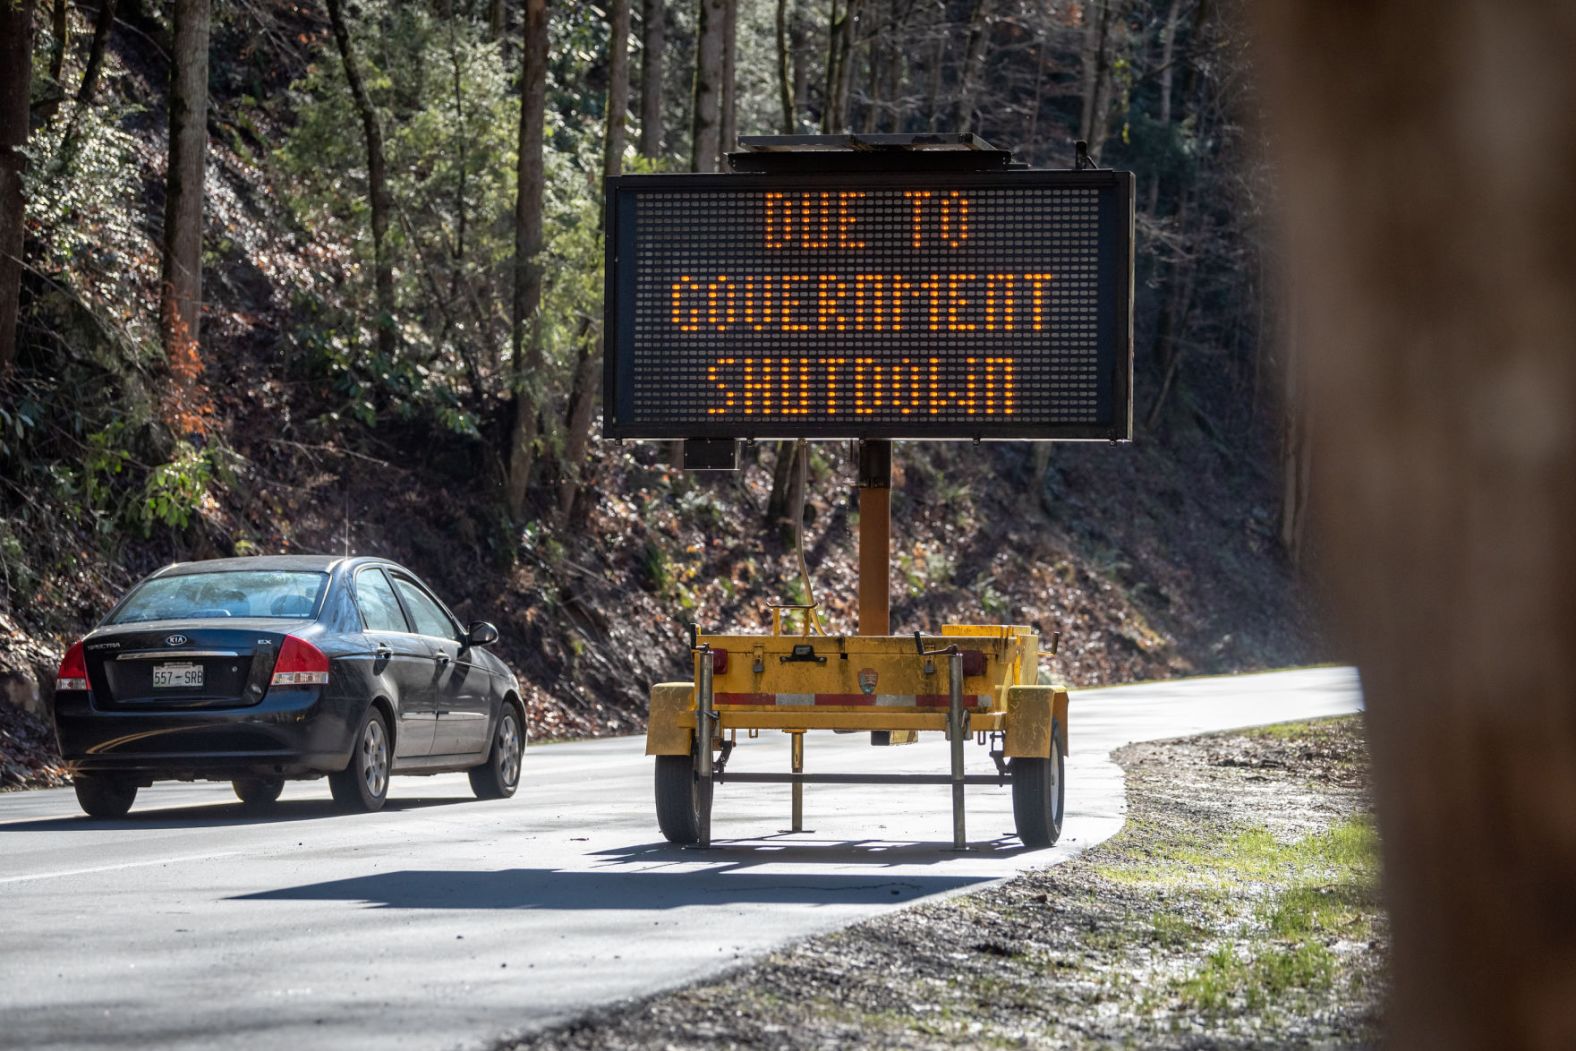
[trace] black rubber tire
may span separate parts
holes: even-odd
[[[125,816],[131,808],[138,792],[138,784],[126,778],[107,775],[77,775],[73,780],[73,785],[80,807],[87,815],[97,818],[117,818]]]
[[[1064,749],[1062,731],[1058,723],[1052,722],[1051,754],[1047,759],[1017,757],[1011,761],[1013,808],[1016,831],[1026,847],[1040,849],[1054,845],[1059,837],[1064,817],[1065,779]]]
[[[381,809],[386,801],[392,760],[392,744],[384,717],[378,708],[370,707],[356,730],[350,763],[344,771],[329,774],[328,779],[333,800],[343,809],[352,811],[375,812]]]
[[[284,785],[283,778],[246,778],[234,780],[231,785],[237,797],[248,809],[259,810],[267,809],[280,798]]]
[[[692,756],[678,755],[660,755],[656,757],[655,774],[655,792],[657,819],[662,834],[669,842],[680,845],[694,845],[700,840],[700,795]]]
[[[488,760],[484,763],[470,769],[468,775],[473,791],[479,799],[500,799],[512,797],[517,789],[522,767],[526,740],[520,709],[511,702],[505,702],[499,718]]]

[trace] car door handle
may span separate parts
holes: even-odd
[[[375,657],[381,660],[386,660],[392,658],[393,654],[392,649],[385,645],[379,644],[375,650]]]
[[[449,664],[452,658],[446,652],[440,651],[436,654],[435,659],[440,666]]]

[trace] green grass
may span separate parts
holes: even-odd
[[[1176,913],[1156,913],[1150,918],[1151,932],[1155,942],[1168,949],[1183,948],[1199,940],[1203,933],[1202,929],[1195,923]]]
[[[1338,731],[1354,717],[1343,715],[1306,720],[1287,722],[1249,729],[1242,731],[1243,736],[1286,741],[1304,741],[1327,736],[1332,732]]]
[[[1273,945],[1251,946],[1242,951],[1231,945],[1222,946],[1209,955],[1200,969],[1179,984],[1178,990],[1184,1001],[1207,1013],[1223,1014],[1240,1004],[1255,1012],[1277,1003],[1293,993],[1314,994],[1331,988],[1336,970],[1336,961],[1332,952],[1320,942],[1305,940],[1289,946]]]
[[[1206,1013],[1218,1014],[1243,1006],[1258,1011],[1292,997],[1314,995],[1330,988],[1337,971],[1337,961],[1327,942],[1345,938],[1359,941],[1369,937],[1377,910],[1377,842],[1371,819],[1353,817],[1319,833],[1284,844],[1263,828],[1244,829],[1212,853],[1188,846],[1171,863],[1183,867],[1190,879],[1206,881],[1216,887],[1226,883],[1265,884],[1265,891],[1252,912],[1252,920],[1239,937],[1214,949],[1195,970],[1175,985],[1181,1000]]]
[[[1153,945],[1172,951],[1215,946],[1171,986],[1171,994],[1188,1007],[1216,1016],[1242,1009],[1257,1011],[1328,990],[1340,969],[1330,944],[1341,939],[1368,940],[1379,908],[1377,898],[1377,837],[1370,817],[1346,819],[1326,830],[1287,841],[1262,826],[1240,827],[1223,838],[1201,834],[1153,838],[1136,829],[1149,842],[1100,867],[1101,875],[1119,884],[1189,903],[1187,912],[1171,909],[1153,912],[1142,932]]]

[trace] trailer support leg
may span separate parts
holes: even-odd
[[[963,674],[963,660],[961,651],[954,647],[949,657],[949,690],[948,731],[951,753],[952,802],[953,816],[953,850],[966,850],[964,756],[964,743],[968,733],[962,698]]]
[[[804,785],[799,775],[803,775],[804,765],[804,732],[793,732],[791,736],[791,769],[795,777],[792,784],[792,799],[791,832],[798,833],[803,831],[803,801]]]
[[[713,699],[713,662],[710,646],[701,646],[700,651],[700,666],[696,708],[696,761],[698,828],[698,846],[703,849],[710,848],[712,800],[714,787],[713,773],[712,734],[714,720]]]

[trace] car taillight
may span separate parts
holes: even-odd
[[[82,641],[76,641],[69,647],[58,668],[56,683],[56,691],[88,691],[89,687],[85,663],[83,645]]]
[[[305,640],[293,635],[286,635],[276,660],[271,682],[275,686],[326,684],[329,680],[329,660],[321,650]]]

